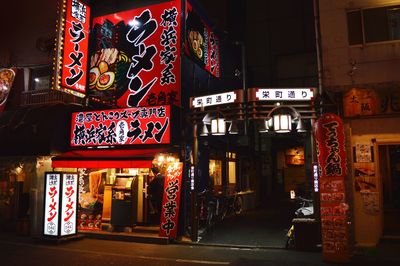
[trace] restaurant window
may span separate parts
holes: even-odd
[[[354,10],[347,12],[348,38],[350,45],[357,45],[366,43],[383,42],[387,41],[400,40],[400,4],[395,6],[391,6]]]
[[[31,69],[31,81],[30,90],[48,90],[50,89],[51,81],[52,70],[52,66],[39,66],[41,67],[36,67]]]
[[[231,184],[236,184],[236,153],[231,152],[227,152],[226,154],[228,163],[228,183]]]
[[[227,152],[226,155],[227,162],[228,168],[228,190],[228,194],[232,194],[235,192],[236,188],[236,153],[232,152]]]
[[[214,188],[215,189],[219,187],[222,187],[222,162],[223,161],[219,160],[210,159],[209,168],[209,173],[210,177],[212,180]]]

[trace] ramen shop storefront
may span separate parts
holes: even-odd
[[[170,106],[159,106],[108,110],[74,113],[72,117],[71,138],[71,146],[81,148],[73,150],[52,158],[52,166],[55,173],[69,173],[74,174],[77,184],[77,203],[76,227],[78,231],[89,231],[130,232],[137,226],[160,226],[162,211],[157,209],[148,188],[152,181],[159,176],[166,177],[171,176],[171,169],[176,169],[172,166],[179,164],[178,153],[171,150],[170,144]],[[103,145],[110,139],[113,145]],[[100,129],[104,129],[102,134],[97,133]],[[96,132],[91,137],[90,132]]]

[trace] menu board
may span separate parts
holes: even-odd
[[[314,127],[314,132],[317,145],[318,155],[318,161],[320,173],[320,188],[319,186],[320,198],[321,232],[322,233],[323,253],[324,260],[335,262],[346,262],[349,258],[347,216],[348,206],[346,202],[345,179],[347,174],[344,129],[342,120],[335,114],[326,113],[319,118]]]

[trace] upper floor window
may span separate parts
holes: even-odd
[[[39,66],[41,67],[36,67],[31,69],[31,81],[30,90],[48,90],[50,89],[51,81],[51,77],[53,73],[52,70],[52,66]]]
[[[387,6],[383,7],[354,10],[347,12],[348,36],[349,44],[354,45],[377,42],[382,42],[396,40],[400,40],[400,4],[395,6]]]

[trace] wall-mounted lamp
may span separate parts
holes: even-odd
[[[231,120],[230,125],[228,130],[229,134],[233,135],[237,135],[239,133],[238,128],[236,121],[232,121]]]
[[[306,128],[305,130],[304,125],[301,118],[298,118],[298,121],[296,129],[297,132],[302,133],[306,132]]]
[[[259,130],[260,133],[264,133],[269,132],[270,126],[272,119],[264,119],[266,120],[262,120],[260,125]]]
[[[200,136],[208,136],[209,132],[206,124],[204,123],[203,122],[202,132],[201,130]]]

